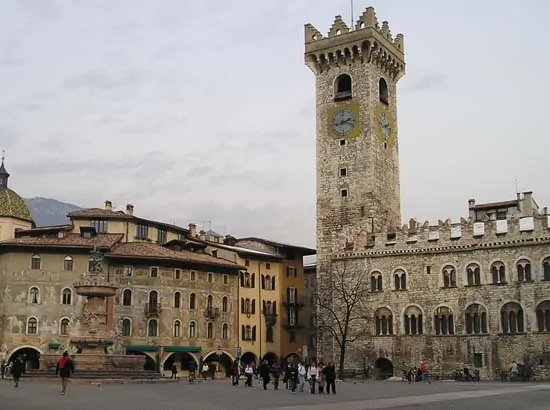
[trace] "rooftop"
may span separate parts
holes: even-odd
[[[265,244],[271,246],[283,248],[288,248],[303,253],[304,256],[311,255],[316,255],[316,250],[310,248],[299,246],[274,241],[256,237],[246,237],[244,238],[239,238],[236,242],[238,243],[242,241],[253,241]]]
[[[94,244],[96,244],[104,248],[110,248],[120,241],[124,235],[122,234],[98,234],[97,236],[87,237],[74,233],[69,233],[62,237],[30,237],[18,238],[0,241],[0,247],[5,246],[32,247],[38,248],[39,247],[77,248],[93,248]]]

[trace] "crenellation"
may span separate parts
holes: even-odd
[[[376,15],[374,7],[368,7],[358,19],[356,25],[356,29],[361,29],[372,28],[379,29],[379,24]]]
[[[343,20],[341,16],[337,15],[328,33],[328,38],[338,36],[340,35],[349,33],[350,29],[349,28]]]

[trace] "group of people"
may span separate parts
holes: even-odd
[[[297,389],[303,393],[307,381],[309,384],[309,390],[312,395],[316,393],[323,394],[326,386],[326,394],[336,394],[336,371],[334,363],[330,362],[326,365],[321,362],[317,365],[314,361],[308,364],[302,362],[298,364],[293,362],[288,363],[284,368],[276,361],[270,365],[266,359],[262,364],[256,368],[251,362],[243,366],[239,361],[235,361],[231,368],[231,377],[233,386],[238,386],[240,378],[244,375],[246,379],[245,386],[252,387],[254,376],[259,377],[262,381],[263,388],[265,391],[272,380],[275,390],[278,390],[281,377],[286,389],[296,393]]]
[[[67,352],[64,352],[62,356],[58,361],[56,367],[56,375],[61,375],[61,382],[62,386],[61,391],[61,395],[66,395],[68,383],[70,377],[75,370],[74,364]],[[18,389],[21,376],[25,373],[26,365],[22,356],[18,355],[13,361],[8,364],[2,363],[1,374],[3,380],[7,375],[11,374],[14,382],[14,387]]]
[[[429,377],[428,368],[425,362],[421,360],[420,366],[418,367],[411,368],[407,371],[406,378],[409,384],[413,382],[425,382],[430,383]]]

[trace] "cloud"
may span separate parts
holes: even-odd
[[[404,87],[404,91],[420,92],[425,91],[434,91],[439,89],[443,87],[446,81],[446,75],[442,73],[430,73],[422,76],[416,79],[412,79],[412,82],[407,83],[407,87]]]
[[[129,70],[109,72],[103,69],[93,69],[86,72],[69,77],[63,83],[64,88],[71,91],[81,88],[88,88],[100,91],[110,91],[122,88],[130,88],[143,85],[152,79],[151,73],[145,70],[135,68]]]

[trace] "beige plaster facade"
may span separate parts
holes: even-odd
[[[475,200],[469,200],[469,217],[455,223],[445,219],[434,226],[412,220],[401,228],[397,120],[397,82],[404,73],[404,48],[402,35],[392,36],[387,22],[379,24],[373,9],[369,7],[351,31],[338,16],[326,38],[312,26],[306,25],[305,36],[306,63],[315,74],[317,99],[317,284],[321,297],[329,297],[325,285],[336,271],[336,265],[345,265],[349,271],[362,273],[371,288],[365,316],[369,318],[368,336],[349,346],[344,367],[362,370],[367,363],[377,376],[402,375],[401,370],[426,360],[432,372],[447,372],[466,367],[479,369],[483,377],[493,378],[502,369],[508,369],[513,360],[528,365],[535,377],[541,379],[549,377],[550,359],[547,353],[550,341],[550,231],[547,210],[538,208],[531,193],[527,192],[510,201],[476,205]],[[332,338],[321,335],[318,340],[318,359],[336,360],[339,352]],[[352,114],[335,115],[342,107],[358,114],[346,131],[345,124]],[[350,77],[352,86],[339,87],[342,74]],[[340,132],[349,134],[338,139],[334,136]]]

